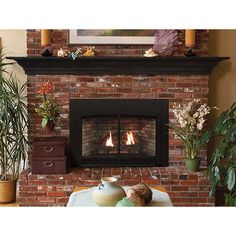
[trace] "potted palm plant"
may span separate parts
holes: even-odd
[[[199,152],[202,146],[206,144],[210,139],[212,135],[212,131],[203,131],[205,120],[205,116],[210,112],[211,108],[205,104],[200,104],[200,100],[196,99],[186,105],[181,106],[174,103],[173,110],[176,119],[174,123],[170,122],[169,126],[181,141],[183,142],[185,151],[185,163],[187,170],[195,172],[199,170],[200,160],[199,156]]]
[[[220,188],[224,195],[224,201],[225,205],[230,206],[236,206],[236,103],[234,103],[229,109],[221,113],[221,114],[217,120],[214,130],[214,136],[220,139],[216,147],[213,152],[208,170],[209,178],[211,186],[210,196],[214,195],[217,187]]]
[[[20,85],[15,78],[11,74],[9,75],[5,70],[5,66],[12,64],[13,63],[3,63],[4,57],[1,53],[2,49],[0,48],[0,70],[0,203],[6,203],[14,201],[16,197],[16,183],[21,170],[24,168],[27,155],[27,117],[26,96],[24,95],[26,84]]]

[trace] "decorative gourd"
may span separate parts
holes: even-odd
[[[144,183],[140,184],[139,184],[132,187],[127,190],[126,194],[128,198],[136,203],[136,205],[141,206],[145,205],[150,203],[152,199],[152,194],[153,194],[150,188]]]
[[[134,202],[129,199],[126,197],[123,198],[119,201],[117,202],[116,207],[135,207],[135,206]]]

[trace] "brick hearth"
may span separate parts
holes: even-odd
[[[127,168],[78,168],[71,170],[68,174],[62,175],[41,175],[31,174],[30,169],[23,172],[20,177],[19,182],[19,206],[65,206],[67,203],[70,195],[75,187],[80,186],[95,186],[100,183],[100,179],[104,176],[116,176],[120,179],[118,183],[123,186],[131,186],[142,182],[152,186],[160,185],[165,187],[171,199],[174,206],[214,206],[214,199],[209,199],[209,191],[210,189],[209,182],[206,178],[204,170],[196,173],[188,173],[184,167],[166,167],[134,168],[125,167]]]

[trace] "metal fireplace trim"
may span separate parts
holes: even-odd
[[[115,167],[134,166],[168,166],[168,137],[169,105],[168,99],[142,99],[144,100],[136,99],[70,99],[70,153],[73,165],[84,167],[102,167],[111,166]],[[86,117],[95,117],[97,116],[117,116],[121,117],[126,116],[130,116],[151,117],[156,119],[156,141],[156,155],[153,157],[140,157],[136,158],[130,157],[100,157],[98,158],[82,157],[82,119]]]

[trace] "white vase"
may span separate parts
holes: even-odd
[[[113,177],[105,177],[101,179],[102,183],[103,184],[98,185],[93,191],[93,200],[97,205],[102,206],[115,206],[117,202],[126,196],[124,189],[116,184],[117,180],[117,178]]]

